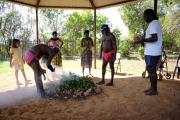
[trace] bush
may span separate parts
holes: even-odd
[[[138,53],[141,57],[144,56],[144,47],[140,46],[138,49]]]
[[[127,57],[131,56],[130,55],[130,52],[132,48],[129,42],[130,41],[125,41],[121,44],[120,44],[119,48],[120,46],[120,50],[117,52],[120,52],[122,56]]]

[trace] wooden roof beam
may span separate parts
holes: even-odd
[[[89,0],[89,1],[91,4],[91,5],[95,11],[96,8],[94,4],[93,0]]]
[[[34,5],[22,2],[13,0],[5,0],[5,2],[8,1],[6,2],[11,2],[17,4],[15,3],[28,6],[32,7],[36,7]]]
[[[38,8],[41,0],[37,0],[36,7],[37,8]]]

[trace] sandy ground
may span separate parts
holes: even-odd
[[[20,80],[23,84],[21,87],[17,88],[14,77],[14,73],[9,73],[0,75],[0,120],[96,120],[159,120],[180,120],[180,82],[176,78],[174,81],[170,80],[166,80],[158,81],[158,87],[159,95],[151,96],[145,95],[142,91],[148,88],[150,84],[148,78],[143,78],[139,75],[131,75],[124,73],[119,73],[115,75],[114,83],[115,85],[111,87],[103,85],[101,85],[103,91],[99,94],[90,96],[83,100],[71,98],[66,101],[64,100],[55,100],[43,99],[37,96],[35,83],[33,77],[33,73],[30,69],[30,71],[26,71],[27,78],[32,80],[31,84],[25,85],[22,76],[19,72]],[[94,82],[97,82],[101,80],[101,70],[93,69],[92,72]],[[60,75],[70,71],[74,72],[78,74],[81,73],[81,69],[67,69],[62,73],[57,73]],[[110,79],[110,72],[106,72],[106,84]],[[46,80],[45,82],[43,79],[44,86],[50,81]],[[55,82],[59,81],[56,78]]]

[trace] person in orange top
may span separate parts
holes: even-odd
[[[54,47],[58,47],[60,50],[62,48],[63,42],[58,36],[57,38],[57,32],[55,31],[52,33],[53,37],[49,39],[46,43],[48,45]],[[62,66],[62,56],[60,51],[53,59],[52,61],[53,65],[58,66]]]
[[[10,67],[12,68],[14,65],[15,71],[16,83],[18,86],[23,84],[19,82],[18,77],[18,71],[21,70],[23,76],[26,83],[26,84],[30,82],[32,80],[27,80],[24,70],[24,63],[25,63],[23,58],[22,55],[22,49],[18,46],[20,46],[20,40],[16,39],[13,39],[13,44],[11,48],[10,49]]]

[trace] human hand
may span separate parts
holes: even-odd
[[[11,69],[12,68],[12,64],[10,64]]]
[[[140,43],[141,43],[141,39],[138,37],[135,38],[137,39],[129,44],[134,45]]]
[[[117,60],[116,59],[116,55],[113,56],[113,61]]]
[[[100,54],[99,57],[100,60],[102,58],[102,54]]]

